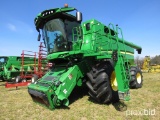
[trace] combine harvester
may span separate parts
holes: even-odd
[[[38,40],[40,40],[41,34],[42,31],[44,42],[48,52],[47,58],[52,65],[52,68],[44,76],[28,86],[28,91],[33,100],[44,105],[51,109],[54,109],[59,106],[63,105],[68,106],[69,104],[69,100],[68,98],[72,92],[76,87],[81,87],[86,84],[89,90],[89,96],[94,100],[100,103],[116,102],[120,100],[124,100],[126,101],[130,100],[130,95],[129,88],[138,88],[142,87],[143,77],[141,71],[134,63],[134,49],[137,49],[139,55],[143,49],[139,46],[124,40],[121,28],[110,23],[108,26],[103,24],[97,20],[93,19],[81,23],[82,19],[82,13],[76,10],[76,8],[70,7],[66,4],[65,7],[46,10],[40,13],[34,20],[36,28],[39,33]],[[76,16],[72,15],[74,10],[76,12]]]
[[[46,69],[47,65],[46,55],[47,55],[45,50],[42,48],[45,48],[42,43],[41,41],[39,48],[39,52],[38,53],[30,51],[23,50],[21,56],[21,66],[18,74],[16,74],[16,76],[15,81],[9,82],[8,81],[5,85],[6,88],[15,87],[17,88],[19,86],[26,86],[32,82],[33,82],[39,78],[41,78],[45,73],[48,69]],[[32,64],[28,64],[28,62],[26,62],[26,58],[28,58],[32,59]],[[38,54],[38,59],[37,57]]]

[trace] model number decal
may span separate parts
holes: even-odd
[[[67,91],[65,88],[63,91],[66,95]]]

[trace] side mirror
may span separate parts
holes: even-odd
[[[143,49],[137,49],[138,54],[141,54],[142,50]]]
[[[37,40],[40,41],[41,37],[41,34],[39,32]]]
[[[77,10],[76,15],[77,21],[80,22],[82,21],[82,13],[78,11]]]

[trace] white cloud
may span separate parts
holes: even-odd
[[[34,30],[33,29],[29,24],[19,20],[17,20],[15,21],[17,25],[17,29],[22,32],[22,31],[26,33],[26,32],[29,33],[34,33]]]
[[[8,22],[6,25],[9,30],[22,34],[24,33],[27,34],[25,33],[33,34],[34,32],[34,28],[29,25],[29,24],[19,20],[13,20],[12,22]]]
[[[16,31],[16,26],[10,23],[8,23],[7,26],[11,31]]]
[[[32,29],[27,30],[30,32],[28,33],[34,33],[34,30]]]

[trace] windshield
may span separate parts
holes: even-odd
[[[71,43],[72,39],[72,29],[75,27],[79,26],[80,23],[79,23],[75,21],[72,22],[67,20],[63,21],[60,19],[55,19],[48,21],[44,26],[42,32],[43,32],[43,36],[45,44],[47,48],[48,53],[58,52],[71,50],[71,46],[70,48],[72,41]]]

